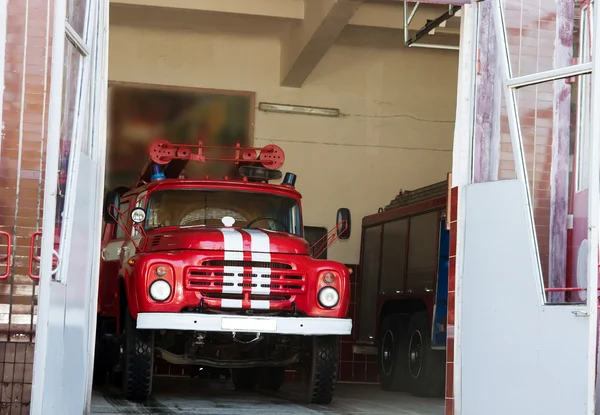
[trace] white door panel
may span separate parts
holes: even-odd
[[[523,198],[523,184],[516,180],[471,184],[466,189],[466,208],[462,288],[462,411],[466,415],[546,414],[589,414],[587,380],[594,357],[588,354],[588,344],[593,324],[589,317],[578,317],[573,313],[582,310],[588,312],[587,306],[563,305],[545,305],[542,293],[541,279],[537,277],[538,268],[530,234],[526,204]]]
[[[55,0],[54,5],[54,24],[49,121],[46,161],[39,298],[31,408],[31,415],[73,415],[86,413],[90,398],[96,321],[99,257],[101,243],[100,227],[104,180],[106,106],[108,2],[96,0],[69,2],[70,16],[66,16],[67,0]],[[52,270],[52,259],[56,233],[60,235],[60,266],[55,274]],[[56,212],[63,220],[57,225]],[[69,22],[79,25],[73,28]],[[66,162],[59,165],[60,158]]]

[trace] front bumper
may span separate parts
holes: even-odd
[[[352,328],[352,319],[309,317],[280,317],[246,316],[188,313],[137,313],[137,329],[176,330],[182,330],[216,332],[226,332],[267,333],[295,335],[350,335]]]

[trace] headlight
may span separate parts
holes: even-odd
[[[318,300],[321,306],[328,308],[334,307],[338,304],[339,300],[339,293],[335,288],[331,287],[323,287],[319,292],[318,296]]]
[[[167,281],[162,279],[158,279],[151,284],[149,290],[150,295],[153,300],[162,302],[169,298],[171,294],[171,286]]]

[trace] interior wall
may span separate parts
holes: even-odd
[[[350,240],[336,243],[329,251],[328,258],[348,263],[358,263],[361,219],[389,202],[402,189],[411,189],[444,180],[451,167],[456,95],[458,52],[404,48],[399,32],[349,27],[342,34],[300,89],[280,87],[280,37],[263,34],[250,35],[220,24],[214,15],[209,23],[200,24],[193,30],[179,30],[173,26],[135,25],[114,19],[110,29],[109,79],[115,81],[250,91],[256,92],[256,102],[275,102],[339,108],[343,116],[336,118],[255,112],[255,145],[278,144],[286,153],[286,162],[282,170],[298,174],[297,188],[303,195],[305,225],[331,227],[335,225],[335,213],[338,207],[349,207],[353,216],[354,231]]]

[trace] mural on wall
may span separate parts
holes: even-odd
[[[253,146],[252,129],[253,95],[249,93],[226,93],[197,90],[151,89],[128,85],[111,85],[109,89],[109,128],[107,162],[106,189],[113,189],[120,186],[130,186],[138,177],[147,159],[147,149],[155,139],[165,139],[174,143],[198,144],[200,139],[205,146],[235,146],[237,141],[243,146]],[[207,164],[189,163],[185,172],[187,178],[220,177],[227,176],[232,178],[237,176],[237,167],[228,163],[211,163]],[[233,156],[233,152],[220,149],[208,149],[203,152],[208,155],[217,154]]]

